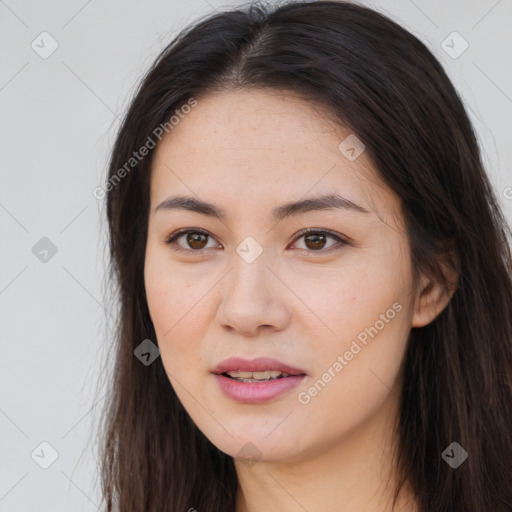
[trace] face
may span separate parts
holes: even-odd
[[[156,149],[151,178],[151,200],[144,276],[148,304],[163,364],[179,400],[200,430],[221,450],[236,458],[253,449],[253,456],[265,461],[294,460],[330,450],[356,429],[384,411],[394,399],[410,327],[427,323],[414,296],[409,243],[404,230],[399,198],[382,183],[365,152],[350,151],[350,132],[329,121],[321,108],[288,93],[245,91],[222,93],[199,99],[196,107],[180,120]],[[243,382],[213,373],[219,364],[233,356],[245,359],[270,358],[293,368],[300,375],[267,382]],[[337,208],[309,204],[278,210],[282,205],[327,196],[338,196]],[[179,195],[214,206],[201,210],[191,201],[157,206]],[[245,369],[236,362],[231,369]]]

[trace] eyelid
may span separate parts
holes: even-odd
[[[324,234],[334,239],[343,246],[351,244],[350,238],[324,228],[304,228],[295,234],[292,243],[295,243],[298,239],[307,234]],[[190,233],[197,233],[202,234],[210,238],[215,239],[209,232],[201,228],[183,228],[171,234],[165,241],[166,245],[171,245],[182,235]],[[310,254],[316,254],[320,255],[332,252],[331,250],[339,250],[335,244],[325,250],[321,249],[317,251],[304,249],[297,249],[300,250],[304,250]],[[190,254],[199,254],[208,249],[184,249],[178,246],[172,249],[178,252],[184,252]]]

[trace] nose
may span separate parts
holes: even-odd
[[[254,337],[259,335],[264,331],[279,331],[285,329],[289,323],[291,318],[289,305],[290,293],[286,286],[275,276],[279,272],[273,268],[264,251],[253,263],[248,263],[234,253],[233,267],[223,281],[221,288],[221,300],[217,313],[217,320],[224,329],[235,332],[247,337]]]

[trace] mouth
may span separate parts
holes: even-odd
[[[221,375],[240,382],[269,382],[273,380],[285,378],[290,377],[290,375],[279,371],[267,371],[260,372],[251,372],[231,371],[222,373]]]
[[[268,402],[289,391],[300,383],[306,377],[306,373],[302,369],[296,368],[271,358],[260,358],[249,360],[238,358],[231,358],[224,361],[212,370],[223,393],[233,400],[243,403],[254,404]]]
[[[291,376],[306,375],[306,371],[291,366],[273,358],[261,357],[255,359],[249,360],[237,357],[233,357],[223,361],[214,368],[211,372],[217,375],[224,375],[230,378],[237,379],[272,380],[278,378],[285,378]]]

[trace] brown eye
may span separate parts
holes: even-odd
[[[323,248],[325,244],[326,240],[326,235],[322,234],[309,234],[304,237],[306,246],[310,249],[314,250],[318,250]]]
[[[335,245],[340,247],[349,244],[344,239],[337,235],[328,231],[315,229],[308,229],[299,233],[294,245],[303,240],[304,247],[297,247],[311,252],[318,252],[322,254],[330,252],[331,248],[336,249]],[[326,246],[328,238],[335,242]]]
[[[203,249],[214,248],[218,246],[213,238],[208,233],[198,229],[194,230],[188,229],[190,230],[183,230],[173,234],[165,243],[169,245],[175,250],[181,252],[188,252],[190,253],[203,251]],[[210,238],[214,245],[206,246],[210,240]]]
[[[208,236],[201,233],[188,233],[186,237],[186,241],[189,246],[194,249],[203,249],[206,244]]]

